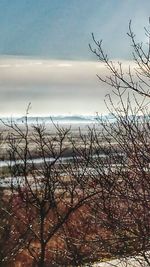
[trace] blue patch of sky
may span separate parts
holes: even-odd
[[[143,28],[148,21],[150,6],[150,1],[148,0],[143,1],[139,0],[128,0],[124,1],[118,0],[85,0],[31,0],[0,0],[0,55],[20,55],[59,59],[90,60],[95,58],[89,50],[88,43],[92,43],[91,32],[94,32],[97,39],[104,39],[104,48],[110,51],[110,55],[119,58],[130,58],[130,53],[129,42],[126,34],[128,29],[128,23],[131,18],[133,21],[135,31],[138,31],[138,37],[144,39]]]

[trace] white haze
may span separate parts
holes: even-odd
[[[101,83],[96,76],[97,73],[103,77],[107,74],[105,65],[97,61],[74,61],[54,60],[50,60],[15,57],[2,57],[0,60],[0,116],[8,116],[23,115],[30,101],[33,108],[29,111],[31,115],[69,114],[89,114],[93,115],[97,112],[102,113],[106,113],[108,112],[104,103],[104,99],[106,94],[111,92],[111,88],[106,85]],[[125,61],[123,63],[126,72],[129,64],[130,64],[131,68],[134,66],[133,62]]]

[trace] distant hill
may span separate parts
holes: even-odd
[[[39,123],[53,123],[51,122],[58,123],[69,123],[71,124],[76,123],[85,123],[87,124],[97,122],[99,118],[98,116],[94,116],[88,115],[90,116],[78,115],[67,116],[63,115],[58,115],[56,116],[28,116],[28,123],[30,124],[34,123],[33,124],[38,122]],[[25,122],[25,116],[21,117],[11,117],[13,118],[5,117],[4,117],[0,119],[4,122],[10,122],[10,120],[11,120],[16,123],[20,124]],[[114,118],[110,113],[109,115],[105,115],[101,117],[104,119],[106,119],[110,120],[114,119]]]

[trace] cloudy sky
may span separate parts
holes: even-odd
[[[97,72],[104,76],[106,73],[105,67],[99,63],[89,49],[88,44],[92,42],[91,33],[94,32],[96,39],[104,39],[104,47],[112,59],[116,60],[120,60],[126,64],[131,60],[131,46],[127,34],[129,20],[132,19],[133,28],[139,40],[146,41],[143,29],[148,23],[150,4],[149,0],[59,0],[0,0],[0,116],[23,115],[29,102],[32,103],[31,115],[70,114],[91,114],[107,112],[105,107],[104,100],[105,95],[110,92],[110,88],[99,83],[96,77]]]

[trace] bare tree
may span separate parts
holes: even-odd
[[[103,194],[102,201],[95,203],[96,216],[99,224],[105,227],[108,237],[104,238],[106,250],[110,253],[110,257],[113,256],[120,258],[128,256],[135,256],[137,261],[139,261],[140,266],[150,266],[150,257],[149,253],[150,245],[150,217],[149,219],[150,205],[149,199],[150,193],[150,129],[148,101],[150,96],[149,87],[149,83],[150,71],[149,67],[150,61],[150,34],[149,30],[145,28],[145,32],[148,42],[146,49],[143,44],[136,42],[135,34],[133,33],[130,21],[129,26],[129,36],[132,44],[133,50],[134,69],[129,66],[127,74],[124,72],[123,64],[114,62],[108,58],[102,47],[102,41],[97,41],[93,34],[93,40],[96,48],[90,47],[92,51],[100,61],[106,65],[109,75],[104,78],[99,74],[98,77],[100,81],[113,87],[115,96],[118,100],[118,104],[113,104],[112,95],[108,95],[109,102],[106,103],[109,111],[113,119],[113,122],[99,118],[99,122],[102,129],[99,133],[95,129],[91,129],[92,143],[94,154],[91,154],[91,168],[96,172],[96,184],[100,183],[103,190]],[[100,236],[100,243],[103,238]]]
[[[148,28],[144,28],[146,37],[147,37],[147,43],[146,45],[141,42],[136,41],[136,36],[132,30],[131,24],[130,20],[129,26],[129,30],[128,35],[130,39],[132,48],[133,48],[133,60],[135,64],[135,67],[133,71],[129,65],[128,70],[128,72],[124,73],[123,65],[121,62],[115,63],[111,60],[110,60],[108,56],[104,51],[102,45],[102,39],[101,41],[97,41],[94,36],[94,34],[92,34],[93,40],[96,47],[97,48],[94,48],[90,45],[91,50],[96,56],[99,60],[101,62],[105,63],[107,68],[111,74],[104,78],[101,77],[101,75],[97,75],[100,81],[101,81],[107,84],[113,88],[115,88],[115,92],[119,90],[123,91],[129,89],[141,95],[142,96],[150,97],[149,87],[150,67],[149,63],[150,59],[150,32]]]
[[[86,171],[88,167],[88,161],[82,157],[75,152],[71,136],[69,138],[70,130],[61,128],[55,124],[56,131],[54,136],[50,134],[44,124],[40,124],[29,126],[27,115],[23,127],[16,124],[12,121],[7,125],[9,128],[8,142],[9,146],[8,152],[10,156],[11,187],[13,198],[13,210],[16,221],[15,230],[20,236],[25,235],[20,255],[15,258],[20,257],[27,251],[30,254],[31,260],[35,266],[64,266],[71,264],[77,266],[87,258],[87,251],[84,249],[82,253],[79,248],[83,245],[83,241],[80,236],[82,231],[82,235],[89,236],[89,223],[90,218],[89,207],[90,203],[95,197],[101,193],[99,187],[91,187],[91,177],[86,175]],[[72,149],[72,158],[65,159],[64,155],[68,146]],[[80,230],[74,239],[72,239],[73,233],[68,232],[76,226],[75,232],[80,226]],[[84,219],[84,213],[88,212],[88,216]],[[88,234],[84,233],[85,226],[87,228]],[[86,149],[83,143],[82,150]],[[81,226],[81,219],[83,219],[83,225]],[[71,240],[72,247],[68,245]],[[35,158],[35,153],[37,153],[37,159]],[[34,156],[32,152],[34,146]],[[78,242],[78,246],[74,245]]]
[[[71,133],[70,129],[65,129],[55,125],[55,135],[43,124],[29,125],[27,113],[24,119],[23,127],[11,121],[7,126],[9,130],[8,138],[11,180],[10,185],[12,196],[12,213],[14,217],[13,225],[16,236],[15,241],[20,240],[19,247],[13,260],[21,259],[22,256],[31,257],[28,266],[82,266],[85,262],[90,266],[94,261],[115,258],[120,260],[132,257],[142,266],[150,266],[150,220],[149,216],[150,208],[149,198],[150,194],[150,130],[148,103],[149,94],[149,61],[150,47],[149,43],[150,35],[149,31],[145,29],[148,40],[148,47],[147,51],[142,44],[137,43],[130,22],[129,27],[129,35],[134,50],[133,55],[136,67],[132,70],[129,66],[128,73],[124,73],[124,69],[121,63],[112,62],[104,52],[102,46],[102,42],[97,41],[93,38],[96,49],[90,48],[101,62],[105,63],[110,75],[105,78],[98,76],[101,81],[113,87],[115,95],[119,101],[116,107],[110,95],[107,106],[113,120],[99,118],[96,126],[92,128],[85,134],[79,131],[79,135],[77,139]],[[71,152],[71,157],[65,158]],[[127,92],[134,92],[133,96]]]

